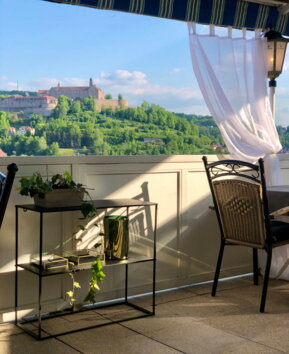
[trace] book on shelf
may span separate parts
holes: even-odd
[[[36,266],[41,267],[45,270],[67,270],[68,268],[68,259],[55,254],[47,253],[43,253],[41,258],[39,254],[33,255],[32,255],[30,260],[31,264],[35,265]]]
[[[70,262],[74,263],[76,267],[80,268],[84,266],[86,267],[90,266],[92,262],[96,260],[98,258],[102,261],[104,261],[104,253],[100,253],[97,249],[80,249],[78,250],[72,250],[66,251],[65,250],[64,255],[69,261]]]

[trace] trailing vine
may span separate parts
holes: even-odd
[[[92,263],[92,276],[90,281],[89,282],[89,291],[84,301],[91,301],[89,302],[94,303],[96,302],[96,297],[95,299],[96,293],[99,289],[100,290],[99,284],[102,283],[106,275],[102,272],[103,267],[99,258],[98,258],[93,262]]]
[[[69,273],[69,275],[72,281],[72,289],[66,292],[70,300],[70,305],[73,307],[76,300],[75,295],[75,290],[81,288],[80,284],[79,283],[75,281],[74,273]],[[72,265],[74,265],[74,263],[70,262],[68,262]]]

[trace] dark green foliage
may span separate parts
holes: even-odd
[[[3,130],[0,126],[0,147],[9,155],[52,155],[60,153],[59,149],[67,148],[82,154],[111,155],[134,155],[187,154],[217,153],[209,147],[213,141],[219,144],[224,145],[221,135],[211,117],[204,117],[193,115],[177,114],[167,111],[159,105],[143,102],[142,106],[125,108],[121,107],[114,109],[110,107],[104,109],[98,113],[95,108],[95,99],[88,97],[76,102],[64,96],[60,96],[58,104],[50,118],[33,114],[25,121],[25,125],[29,125],[35,128],[35,136],[26,137],[17,135],[8,137],[6,120],[16,129],[23,125],[23,121],[13,120],[11,115],[5,113],[3,123]]]
[[[36,195],[43,197],[45,193],[46,193],[55,189],[76,189],[80,190],[83,188],[83,184],[78,184],[74,182],[70,173],[67,171],[62,174],[57,174],[53,175],[50,179],[44,179],[39,172],[34,173],[30,178],[20,178],[19,183],[20,181],[20,194],[32,197]]]
[[[37,92],[27,91],[16,91],[18,90],[6,91],[0,90],[0,95],[9,95],[7,96],[14,95],[19,95],[24,96],[28,94],[30,96],[38,96]]]
[[[84,217],[80,219],[84,219],[91,218],[97,216],[97,210],[92,203],[84,201],[81,206],[81,212],[83,216]]]

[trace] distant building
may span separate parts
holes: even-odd
[[[43,95],[47,95],[52,96],[57,98],[61,95],[72,98],[72,99],[77,100],[87,97],[92,97],[96,99],[103,100],[104,98],[104,94],[102,90],[94,85],[93,82],[92,77],[89,81],[89,86],[66,86],[68,87],[57,85],[59,86],[53,87],[52,87],[48,90],[38,90],[38,94]]]
[[[16,129],[13,127],[9,127],[8,130],[8,135],[15,135],[16,133]]]
[[[215,142],[213,142],[210,144],[210,148],[213,150],[217,152],[221,152],[222,153],[226,152],[226,147],[219,144]]]
[[[53,96],[57,98],[62,95],[73,99],[74,100],[78,100],[82,99],[86,97],[91,97],[95,99],[96,109],[99,110],[110,107],[112,108],[123,107],[128,107],[128,100],[121,100],[105,99],[103,91],[97,87],[93,84],[93,80],[91,77],[89,81],[89,86],[62,86],[61,87],[59,83],[56,87],[52,87],[48,90],[38,90],[38,95],[46,95]]]
[[[22,112],[27,113],[32,113],[47,116],[51,115],[52,111],[57,106],[58,101],[55,97],[47,96],[26,96],[15,95],[5,98],[0,98],[0,110],[12,113],[18,113]]]
[[[23,135],[24,135],[28,132],[30,132],[31,135],[34,135],[35,133],[35,129],[29,126],[21,126],[18,130],[18,134]]]
[[[158,138],[145,138],[143,139],[144,143],[153,143],[159,145],[165,145],[164,141],[162,140],[164,139]]]
[[[7,155],[0,147],[0,157],[6,157]]]

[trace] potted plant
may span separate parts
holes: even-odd
[[[50,178],[44,179],[39,172],[34,173],[30,178],[20,178],[20,195],[28,195],[34,198],[35,205],[43,207],[60,207],[65,206],[80,205],[83,199],[84,193],[88,194],[82,184],[73,182],[71,174],[67,171],[62,174],[55,174]]]
[[[91,199],[88,191],[82,184],[74,182],[70,173],[66,171],[62,174],[56,174],[49,178],[44,179],[39,172],[34,173],[30,178],[21,178],[19,190],[21,195],[33,197],[36,206],[51,208],[69,206],[80,206],[80,210],[82,214],[81,220],[85,220],[97,216],[97,210],[91,201],[83,200],[85,194]],[[96,302],[95,296],[96,292],[100,289],[98,284],[102,282],[105,276],[101,262],[100,257],[96,256],[94,260],[91,264],[92,274],[91,280],[89,282],[89,291],[84,301]],[[69,273],[72,280],[72,290],[68,291],[67,294],[70,299],[70,303],[72,306],[75,300],[74,295],[75,289],[80,287],[79,283],[75,282],[73,273]],[[80,230],[85,230],[85,226],[79,225]],[[72,267],[74,267],[74,263],[69,262]],[[100,245],[95,245],[96,247]]]

